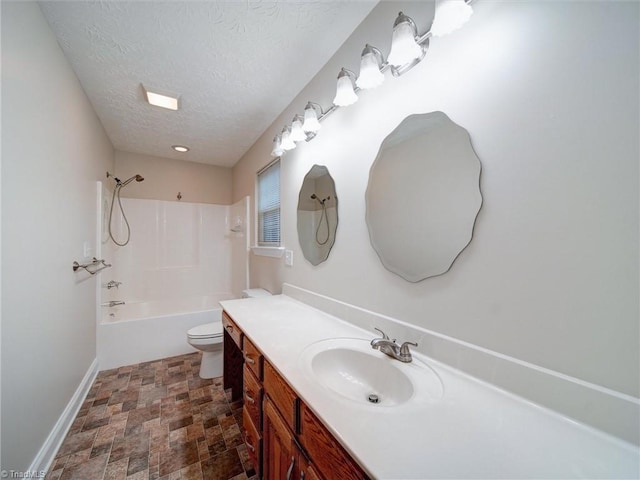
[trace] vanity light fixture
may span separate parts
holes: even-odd
[[[273,142],[273,148],[271,154],[273,157],[277,157],[283,155],[284,151],[284,150],[281,145],[281,138],[282,140],[281,134],[278,134],[274,137]]]
[[[181,153],[185,153],[189,151],[190,149],[189,147],[181,145],[172,145],[172,147],[171,148],[176,151]]]
[[[354,104],[358,99],[354,87],[356,79],[355,74],[348,69],[342,68],[338,76],[337,84],[336,95],[332,103],[337,106],[348,106]]]
[[[284,151],[288,151],[294,149],[296,146],[294,142],[291,138],[291,130],[289,126],[287,126],[282,130],[281,139],[281,147]]]
[[[398,67],[420,61],[424,57],[426,50],[418,42],[417,28],[413,20],[409,17],[400,12],[394,23],[393,29],[391,50],[387,61],[392,65]]]
[[[361,56],[360,73],[356,81],[356,85],[361,89],[371,89],[380,86],[384,81],[384,75],[381,70],[385,64],[382,54],[378,49],[368,44],[367,44],[362,52]]]
[[[307,139],[307,135],[305,133],[303,129],[303,124],[304,118],[298,114],[294,116],[291,127],[291,133],[290,137],[292,141],[297,142],[303,141]]]
[[[304,113],[303,131],[308,132],[316,133],[321,129],[321,125],[319,121],[320,116],[323,114],[322,109],[318,104],[312,102],[308,102],[305,108]]]
[[[359,100],[356,91],[375,88],[384,82],[384,73],[390,69],[393,76],[397,77],[407,72],[421,61],[426,56],[431,36],[443,36],[459,28],[468,21],[472,13],[471,3],[476,0],[436,0],[434,18],[431,29],[420,36],[414,21],[402,12],[398,14],[393,26],[391,51],[386,61],[379,49],[367,44],[361,54],[360,63],[360,73],[357,79],[354,73],[343,67],[338,76],[335,98],[332,105],[325,111],[317,103],[308,102],[304,110],[304,116],[296,115],[291,126],[287,126],[274,139],[272,156],[280,156],[286,151],[296,148],[295,141],[311,140],[321,128],[320,121],[340,107],[349,106]]]
[[[142,84],[142,88],[145,94],[146,99],[149,104],[174,111],[179,109],[178,97],[159,93],[150,91]]]
[[[433,36],[440,37],[458,29],[468,21],[473,12],[471,6],[464,0],[436,0],[434,20],[430,30]]]

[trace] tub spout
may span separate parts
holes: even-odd
[[[113,307],[119,305],[123,305],[126,303],[123,301],[111,301],[107,302],[101,303],[101,306],[106,307]]]

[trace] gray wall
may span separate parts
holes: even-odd
[[[83,258],[83,242],[96,243],[96,180],[103,179],[106,170],[113,169],[113,148],[71,68],[58,45],[36,2],[2,2],[2,235],[2,342],[1,355],[2,396],[1,407],[2,431],[2,469],[22,471],[28,468],[96,357],[95,280],[72,272],[72,262]]]
[[[606,2],[478,1],[469,24],[449,36],[434,39],[424,61],[399,79],[388,75],[382,87],[360,93],[358,102],[327,117],[316,139],[285,154],[282,160],[282,235],[284,247],[294,250],[294,267],[285,267],[282,259],[251,256],[251,283],[278,292],[283,281],[628,395],[639,397],[639,308],[638,295],[639,165],[639,6],[637,2]],[[365,222],[365,193],[370,168],[381,142],[407,115],[440,110],[468,130],[483,167],[481,182],[484,200],[472,242],[446,275],[411,284],[384,269],[370,243]],[[422,33],[430,26],[433,4],[420,2],[381,2],[313,80],[234,168],[234,199],[254,192],[255,172],[268,162],[272,138],[311,99],[328,108],[335,92],[335,78],[341,66],[357,71],[360,52],[367,42],[388,53],[393,22],[399,9],[415,19]],[[296,204],[302,180],[313,163],[327,166],[336,183],[340,222],[329,261],[314,267],[304,260],[298,244],[296,228]]]

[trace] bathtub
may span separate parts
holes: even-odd
[[[102,317],[97,326],[97,353],[100,370],[109,369],[197,351],[187,343],[186,333],[188,329],[201,324],[221,321],[221,310],[218,301],[234,298],[230,293],[209,296],[166,301],[132,302],[113,307],[102,307]]]

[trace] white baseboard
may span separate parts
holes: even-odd
[[[65,438],[83,403],[86,396],[98,373],[98,360],[94,359],[84,377],[64,410],[36,456],[28,470],[32,472],[48,471],[54,459],[56,454]]]

